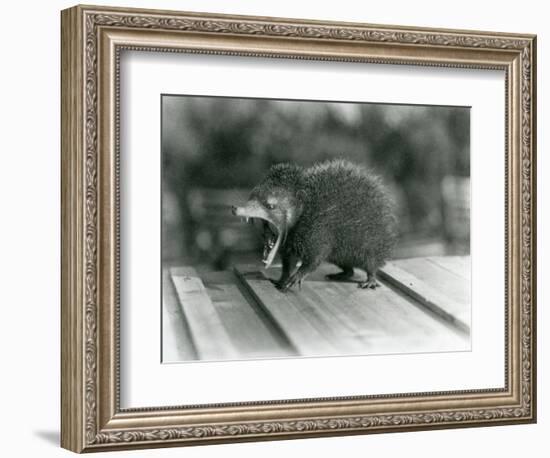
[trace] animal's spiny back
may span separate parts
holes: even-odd
[[[347,259],[364,250],[374,250],[384,260],[392,250],[395,240],[395,224],[391,199],[377,176],[368,172],[365,168],[343,160],[334,160],[319,164],[304,170],[299,184],[305,191],[304,210],[293,232],[292,238],[298,247],[309,244],[311,237],[325,241],[333,246],[333,256],[337,259]]]
[[[367,171],[364,167],[342,160],[333,160],[316,165],[305,170],[303,178],[303,185],[306,191],[308,202],[306,207],[315,213],[326,208],[333,208],[340,218],[346,210],[354,213],[346,215],[351,218],[355,216],[362,215],[367,211],[372,210],[380,215],[387,212],[391,213],[391,200],[379,177]]]

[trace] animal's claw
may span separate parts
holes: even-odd
[[[277,286],[278,290],[282,292],[283,293],[285,293],[289,290],[291,285],[290,286],[287,282],[286,284],[280,285]]]
[[[288,281],[284,281],[282,282],[278,280],[276,280],[270,279],[270,281],[275,287],[277,289],[282,292],[287,292],[291,285],[289,285]]]
[[[300,288],[301,288],[302,279],[299,280],[294,277],[292,277],[284,281],[281,285],[281,283],[276,284],[277,288],[282,292],[286,292],[291,288],[292,288],[297,282]]]
[[[366,281],[365,281],[358,284],[358,287],[364,289],[368,288],[370,289],[374,289],[380,286],[380,285],[375,278],[371,278]]]
[[[270,279],[268,280],[277,288],[281,287],[280,286],[280,282],[278,280]]]

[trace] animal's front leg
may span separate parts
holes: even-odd
[[[284,253],[286,254],[282,254],[282,269],[281,276],[279,280],[274,280],[272,281],[277,288],[281,289],[282,285],[286,283],[291,275],[295,269],[299,258],[292,254],[288,254]]]
[[[282,292],[287,292],[293,285],[298,284],[301,288],[301,283],[307,275],[315,270],[320,264],[321,260],[320,259],[310,263],[303,262],[301,266],[297,269],[295,273],[289,276],[285,281],[280,283],[279,288]]]
[[[376,261],[376,258],[372,255],[368,257],[364,268],[367,274],[367,280],[363,282],[359,283],[358,287],[365,289],[365,288],[374,289],[381,285],[378,283],[376,274],[380,263]]]

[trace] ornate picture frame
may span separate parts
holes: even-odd
[[[61,359],[62,363],[61,446],[79,452],[260,440],[525,423],[536,422],[536,36],[529,35],[373,25],[86,6],[76,6],[62,12],[62,189],[62,250]],[[506,187],[503,191],[506,209],[505,232],[505,388],[496,389],[366,396],[350,396],[242,403],[126,409],[120,408],[119,295],[119,135],[120,55],[124,50],[222,55],[496,70],[505,71]]]

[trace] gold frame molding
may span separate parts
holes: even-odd
[[[289,19],[84,6],[62,10],[62,107],[62,249],[61,360],[62,384],[61,446],[76,452],[306,437],[536,422],[536,147],[536,37],[532,35],[326,22]],[[197,406],[181,406],[122,410],[119,405],[118,360],[118,108],[120,51],[126,49],[160,52],[180,52],[337,61],[453,67],[504,70],[506,77],[506,162],[505,279],[506,335],[505,389],[293,400]]]

